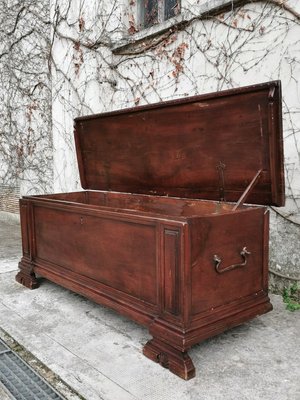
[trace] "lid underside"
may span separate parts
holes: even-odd
[[[216,200],[237,201],[258,171],[263,171],[257,184],[247,199],[247,203],[260,204],[267,204],[280,206],[284,204],[284,189],[280,82],[276,81],[258,85],[129,109],[75,119],[75,134],[77,154],[82,187],[86,189],[150,194]]]

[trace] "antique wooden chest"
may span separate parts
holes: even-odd
[[[266,312],[272,309],[268,296],[268,210],[260,205],[284,205],[284,189],[282,141],[281,96],[280,82],[275,81],[258,85],[114,112],[77,118],[75,122],[75,138],[81,182],[84,191],[70,193],[23,197],[20,202],[23,254],[16,280],[31,289],[38,287],[37,274],[113,309],[148,327],[153,338],[143,347],[144,354],[186,380],[195,376],[195,368],[186,350],[200,341]],[[245,201],[254,205],[243,205]]]

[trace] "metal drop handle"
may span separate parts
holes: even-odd
[[[213,259],[215,264],[215,268],[217,273],[221,274],[225,272],[227,272],[234,269],[246,266],[248,260],[248,256],[251,254],[247,249],[246,247],[243,247],[242,252],[241,250],[240,254],[243,260],[243,262],[238,264],[233,264],[229,266],[222,269],[220,269],[220,265],[222,261],[222,260],[218,255],[214,255]]]

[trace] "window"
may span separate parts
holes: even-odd
[[[140,10],[139,14],[140,24],[141,28],[148,28],[152,26],[167,20],[179,14],[180,12],[180,0],[140,0]]]

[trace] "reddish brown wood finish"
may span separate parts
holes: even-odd
[[[120,192],[143,193],[218,200],[223,197],[228,201],[237,201],[258,170],[262,170],[261,178],[248,198],[248,203],[284,205],[284,182],[282,164],[281,88],[279,81],[270,83],[194,97],[157,104],[76,119],[75,134],[82,188],[100,190],[114,190]],[[224,188],[221,188],[218,164],[223,166]],[[219,195],[224,191],[224,196]]]
[[[195,368],[187,353],[190,347],[200,341],[266,312],[272,309],[268,296],[268,213],[264,207],[238,205],[237,210],[234,203],[197,199],[199,195],[211,199],[222,197],[233,200],[246,198],[242,194],[261,168],[262,176],[248,198],[262,203],[283,204],[283,194],[280,98],[280,86],[278,81],[254,87],[124,111],[78,119],[76,138],[81,177],[83,186],[103,190],[25,197],[20,201],[23,253],[16,280],[31,289],[38,287],[37,274],[111,308],[148,327],[153,338],[145,346],[143,352],[149,358],[184,379],[191,379],[195,374]],[[176,195],[185,197],[154,196],[153,192]],[[141,192],[135,194],[109,191],[109,189]]]

